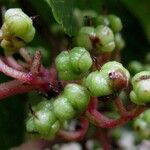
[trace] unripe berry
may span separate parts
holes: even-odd
[[[92,96],[105,96],[111,94],[115,91],[122,90],[122,89],[127,87],[129,79],[130,79],[130,75],[128,71],[122,66],[123,65],[117,62],[113,61],[111,62],[109,62],[103,65],[100,71],[96,71],[89,74],[85,81],[85,84],[86,86],[89,90],[90,91]]]
[[[120,50],[124,48],[125,44],[125,43],[120,33],[116,33],[115,36],[115,46],[116,50]]]
[[[95,18],[95,24],[96,26],[100,25],[109,26],[113,31],[113,32],[117,33],[115,32],[120,32],[121,31],[123,26],[121,20],[118,16],[112,14],[110,15],[101,15]]]
[[[90,92],[92,96],[103,96],[108,95],[112,93],[111,86],[110,88],[108,81],[107,83],[107,79],[98,71],[96,71],[91,73],[90,73],[86,79],[85,81],[85,85],[88,89]]]
[[[3,38],[1,42],[1,46],[7,51],[6,53],[10,54],[16,51],[26,44],[27,43],[31,42],[34,37],[35,31],[34,27],[33,26],[31,18],[26,15],[21,9],[17,8],[15,10],[15,8],[13,9],[8,9],[5,14],[4,18],[4,22],[2,28],[1,27],[2,34],[2,38]]]
[[[95,24],[96,26],[100,25],[104,25],[109,26],[109,21],[107,17],[108,16],[101,15],[95,18]]]
[[[147,110],[140,115],[134,122],[134,126],[135,130],[139,133],[142,138],[150,138],[150,128],[149,123],[150,125],[150,109]]]
[[[60,79],[65,80],[69,80],[78,79],[78,76],[74,74],[70,68],[71,68],[70,65],[70,60],[68,51],[63,51],[56,57],[55,62],[58,73]]]
[[[139,103],[143,104],[148,103],[150,102],[150,72],[148,71],[143,71],[137,74],[133,77],[132,82],[133,90],[137,98],[137,103],[141,102]],[[132,100],[135,104],[136,103],[135,98],[134,100],[132,96],[129,98],[131,98],[131,102]]]
[[[70,64],[69,55],[68,51],[63,51],[56,57],[55,61],[56,67],[58,71],[63,71],[70,70],[70,66],[69,62]]]
[[[110,15],[109,14],[108,19],[110,23],[110,28],[115,32],[120,32],[121,31],[123,26],[122,27],[122,23],[120,19],[120,18],[115,15]]]
[[[114,36],[114,35],[110,28],[106,26],[101,25],[99,26],[95,29],[96,35],[96,36],[99,41],[96,45],[98,50],[102,51],[103,52],[109,52],[113,51],[115,47]]]
[[[48,139],[53,138],[60,128],[61,126],[65,124],[65,122],[77,116],[74,115],[78,115],[84,112],[85,111],[90,99],[90,97],[89,93],[86,88],[80,85],[74,84],[69,84],[64,88],[64,92],[55,99],[51,99],[51,101],[43,101],[41,102],[37,105],[32,108],[31,112],[28,116],[27,120],[26,121],[26,128],[28,132],[40,134],[38,135],[42,137]]]
[[[134,128],[138,134],[139,134],[141,138],[150,138],[150,128],[148,123],[141,118],[137,118],[134,122]]]
[[[95,36],[95,29],[93,27],[89,27],[85,26],[86,27],[82,27],[79,32],[77,36],[77,44],[78,46],[86,48],[87,50],[91,50],[93,46],[92,41],[93,38],[94,40]]]
[[[67,97],[68,101],[70,102],[72,106],[78,113],[79,110],[79,113],[85,111],[86,108],[90,99],[89,93],[85,87],[75,84],[68,84],[65,88],[63,94],[63,95]]]
[[[75,113],[75,112],[74,108],[73,108],[68,100],[68,98],[63,95],[60,96],[55,100],[53,104],[54,110],[54,112],[57,118],[61,120],[68,120],[74,117]]]
[[[74,80],[79,79],[89,70],[92,65],[92,59],[88,51],[84,48],[78,47],[76,47],[74,48],[68,52],[69,51],[64,51],[59,54],[56,58],[55,62],[58,73],[60,79],[65,80]]]
[[[111,61],[106,63],[102,66],[101,71],[102,71],[106,72],[103,74],[110,74],[108,73],[119,71],[124,74],[128,82],[129,78],[130,80],[130,75],[127,69],[123,67],[124,66],[120,63],[115,61]]]
[[[33,38],[35,33],[35,30],[33,26],[31,18],[26,15],[22,10],[17,8],[18,9],[10,9],[6,11],[5,16],[4,25],[5,23],[5,30],[6,32],[7,31],[6,35],[8,34],[19,38],[26,42],[26,43],[30,42]],[[5,33],[4,31],[4,36],[5,34]]]
[[[77,73],[80,73],[85,72],[90,69],[90,68],[92,65],[92,60],[90,54],[85,48],[80,47],[76,47],[74,48],[69,52],[69,56],[72,70]]]
[[[150,109],[149,109],[145,111],[144,112],[142,115],[143,120],[145,120],[149,125],[150,123]]]
[[[128,66],[129,71],[133,74],[140,73],[138,72],[143,71],[144,67],[139,61],[136,61],[134,60],[130,62]]]
[[[30,114],[26,122],[26,127],[28,132],[35,132],[42,136],[42,137],[47,138],[53,138],[53,137],[56,133],[60,127],[60,124],[55,115],[53,112],[53,107],[50,101],[43,101],[38,104],[38,105],[33,108],[34,114]]]

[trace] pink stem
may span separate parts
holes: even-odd
[[[25,85],[21,82],[16,80],[14,80],[4,83],[0,84],[0,99],[3,99],[10,96],[14,95],[28,92],[34,89],[33,88],[33,87],[29,85]]]
[[[67,141],[78,141],[83,139],[87,131],[89,123],[86,119],[82,118],[80,122],[81,128],[80,130],[72,132],[70,131],[60,130],[58,134],[60,134],[58,135]]]
[[[95,109],[91,110],[87,110],[86,115],[90,122],[94,124],[95,126],[103,128],[114,128],[118,126],[120,126],[126,123],[130,120],[131,120],[136,117],[140,114],[145,110],[145,108],[141,106],[138,106],[135,108],[127,114],[124,116],[119,117],[121,118],[115,119],[111,119],[105,116],[99,112]]]
[[[98,139],[101,144],[103,149],[104,150],[110,150],[111,148],[111,147],[108,135],[108,131],[100,128],[98,128],[96,134],[97,141]]]
[[[6,58],[5,56],[6,61],[6,65],[7,64],[11,67],[17,70],[21,71],[25,71],[25,70],[22,66],[18,64],[16,60],[11,56],[7,56]]]
[[[120,115],[124,116],[127,115],[128,112],[127,111],[119,97],[116,97],[114,103],[115,101],[115,104],[118,110]]]
[[[31,65],[32,61],[32,60],[31,56],[30,56],[25,48],[21,48],[19,51],[20,54],[24,59],[27,63]]]
[[[14,69],[8,66],[0,59],[0,71],[4,73],[6,75],[19,80],[20,81],[27,83],[31,83],[32,80],[33,82],[34,77],[31,73],[27,73],[20,71]]]

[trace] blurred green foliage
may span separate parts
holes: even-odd
[[[104,7],[108,13],[113,13],[121,17],[124,26],[123,31],[123,35],[125,39],[126,43],[126,48],[122,52],[122,60],[125,65],[127,65],[129,61],[134,59],[138,60],[143,61],[145,55],[150,49],[150,13],[150,0],[88,0],[28,0],[0,0],[0,9],[2,10],[13,7],[21,7],[28,15],[33,16],[37,15],[40,17],[35,20],[35,24],[37,31],[37,35],[34,40],[30,45],[32,47],[42,47],[50,52],[52,48],[52,44],[50,38],[51,35],[50,26],[57,22],[59,24],[63,26],[64,30],[69,36],[74,35],[77,33],[78,28],[77,24],[72,16],[74,8],[78,8],[82,10],[95,10],[99,14],[103,13]],[[11,97],[6,99],[0,103],[0,149],[4,150],[22,143],[24,139],[24,121],[26,106],[26,98],[24,95],[23,97],[19,95],[20,96]],[[1,82],[7,81],[9,79],[0,74]],[[51,62],[51,58],[47,58],[46,64]],[[2,24],[2,19],[0,19],[0,24]]]

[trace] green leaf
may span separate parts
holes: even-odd
[[[46,0],[51,8],[53,14],[55,19],[59,24],[63,26],[65,32],[70,36],[74,35],[75,34],[77,30],[75,25],[74,24],[75,22],[73,17],[71,16],[73,16],[73,12],[74,0]]]

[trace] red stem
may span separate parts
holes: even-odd
[[[105,129],[106,130],[99,128],[98,127],[96,134],[96,136],[97,140],[101,143],[103,150],[110,150],[111,148],[111,147],[108,135],[108,131]]]
[[[20,71],[16,70],[12,68],[7,65],[0,59],[0,71],[4,73],[6,75],[19,80],[20,81],[27,83],[31,83],[32,80],[33,82],[34,77],[31,73],[27,73]]]
[[[33,88],[33,87],[29,85],[23,85],[22,82],[16,80],[12,80],[14,81],[10,81],[5,83],[0,84],[0,99],[3,99],[10,96],[14,95],[28,92],[34,89]]]
[[[81,128],[80,130],[76,131],[70,131],[60,130],[58,134],[60,134],[58,135],[67,141],[78,141],[83,139],[87,131],[89,123],[86,119],[82,118],[80,122]]]
[[[21,71],[25,71],[25,69],[19,64],[17,62],[12,56],[7,56],[6,58],[5,56],[6,64],[7,64],[11,67],[17,70]]]
[[[98,127],[105,128],[114,128],[118,126],[120,126],[126,123],[130,120],[131,120],[136,117],[140,114],[145,110],[145,107],[141,106],[137,106],[137,107],[133,109],[133,110],[129,112],[125,115],[120,117],[121,118],[115,119],[111,119],[105,116],[99,112],[95,109],[91,110],[87,110],[86,115],[86,116],[89,120],[92,123],[96,126]]]
[[[118,96],[114,99],[116,100],[114,101],[116,106],[118,110],[120,115],[123,116],[127,115],[128,112],[127,111],[119,97]]]
[[[20,55],[22,56],[27,63],[28,64],[30,64],[31,66],[32,60],[31,56],[30,56],[25,48],[21,48],[19,51]]]

